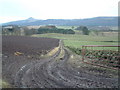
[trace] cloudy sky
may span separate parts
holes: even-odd
[[[0,0],[0,23],[2,23],[12,21],[26,19],[30,17],[32,17],[38,19],[77,19],[88,18],[102,16],[117,16],[118,14],[118,1],[120,0]]]

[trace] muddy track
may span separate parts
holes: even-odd
[[[79,70],[74,68],[69,64],[67,63],[70,57],[70,53],[67,50],[62,44],[62,42],[60,42],[60,47],[58,51],[52,56],[50,58],[33,61],[29,63],[27,63],[18,70],[16,74],[14,79],[15,87],[26,88],[26,87],[29,88],[97,88],[95,87],[104,88],[111,88],[116,87],[117,89],[117,78],[107,78],[103,76],[99,75],[91,74],[84,71],[86,70]],[[64,51],[64,56],[61,58],[59,58],[60,53],[63,49]]]

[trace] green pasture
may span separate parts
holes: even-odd
[[[68,29],[72,29],[72,27],[75,27],[73,29],[78,27],[79,26],[56,26],[57,28]]]
[[[99,36],[87,35],[73,34],[62,34],[52,33],[48,33],[46,34],[37,34],[32,36],[37,37],[44,37],[53,38],[62,39],[64,41],[64,45],[67,46],[69,46],[77,48],[81,48],[83,44],[84,45],[118,45],[118,41],[117,43],[118,39],[118,38],[117,34],[115,37],[115,35],[113,36],[109,35],[105,36]],[[116,49],[118,48],[114,48],[112,49]]]

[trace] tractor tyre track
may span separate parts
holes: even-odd
[[[27,64],[20,69],[16,75],[15,82],[16,86],[19,87],[39,88],[96,88],[112,88],[116,87],[117,89],[117,79],[115,79],[107,78],[103,76],[90,74],[89,72],[87,73],[83,70],[78,70],[74,68],[66,62],[69,60],[70,55],[68,51],[64,47],[62,43],[60,43],[60,47],[57,53],[48,59],[40,60]],[[57,58],[59,55],[62,49],[65,53],[61,61],[60,59],[58,60]]]

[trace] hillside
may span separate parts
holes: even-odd
[[[23,26],[32,25],[56,25],[71,26],[76,26],[80,25],[91,26],[118,26],[118,18],[116,17],[97,17],[85,19],[51,19],[43,20],[35,19],[31,17],[25,20],[14,21],[6,23],[3,23],[3,25],[19,25]]]

